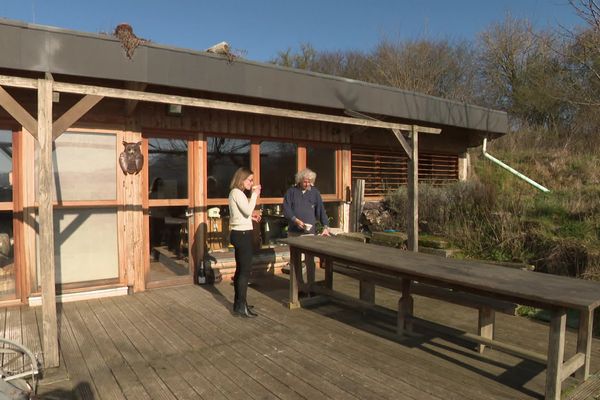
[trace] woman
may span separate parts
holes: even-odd
[[[231,230],[230,241],[234,247],[235,251],[236,268],[234,278],[235,295],[233,309],[234,315],[249,318],[258,316],[247,304],[246,297],[252,262],[253,250],[252,220],[259,222],[261,216],[253,211],[261,190],[261,185],[253,186],[253,172],[247,168],[242,167],[236,171],[231,181],[228,201],[230,212],[230,226]],[[243,191],[251,191],[250,200]]]

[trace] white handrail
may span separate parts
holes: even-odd
[[[487,138],[484,138],[483,143],[483,155],[490,160],[496,164],[512,173],[518,177],[524,180],[533,186],[542,191],[546,193],[551,191],[549,189],[541,185],[509,166],[496,158],[492,156],[488,153],[486,151]]]

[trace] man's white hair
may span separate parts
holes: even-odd
[[[309,168],[305,168],[297,173],[295,176],[295,180],[296,184],[298,184],[302,182],[305,178],[310,180],[311,183],[314,184],[317,174]]]

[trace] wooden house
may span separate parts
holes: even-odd
[[[464,176],[466,149],[508,132],[507,116],[503,112],[363,82],[249,61],[226,54],[217,54],[160,45],[139,39],[129,30],[127,35],[91,34],[0,19],[0,297],[0,305],[39,302],[46,289],[53,297],[55,288],[64,299],[83,293],[94,297],[140,291],[159,286],[193,282],[194,273],[208,252],[227,249],[227,195],[231,174],[240,166],[249,166],[264,189],[260,201],[267,225],[262,227],[262,245],[270,245],[284,230],[281,214],[282,195],[293,180],[294,173],[308,165],[314,171],[334,226],[348,229],[348,193],[354,178],[366,179],[365,195],[375,199],[408,180],[408,158],[398,138],[408,131],[418,132],[418,180],[438,182],[457,180]]]

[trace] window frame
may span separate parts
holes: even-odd
[[[287,138],[262,137],[258,138],[256,136],[238,135],[214,134],[210,133],[205,135],[204,139],[204,147],[202,157],[204,161],[204,170],[207,171],[208,148],[207,143],[207,137],[220,137],[244,140],[250,140],[250,168],[254,172],[256,184],[261,184],[260,179],[260,143],[264,141],[270,141],[290,143],[297,145],[296,162],[296,172],[306,168],[306,147],[323,147],[335,149],[335,183],[336,193],[325,194],[321,194],[324,202],[343,202],[342,175],[342,170],[341,172],[343,144],[302,141],[293,141]],[[228,198],[208,198],[207,191],[207,180],[205,176],[203,184],[204,203],[207,207],[228,205]],[[283,204],[283,197],[260,197],[256,205]]]

